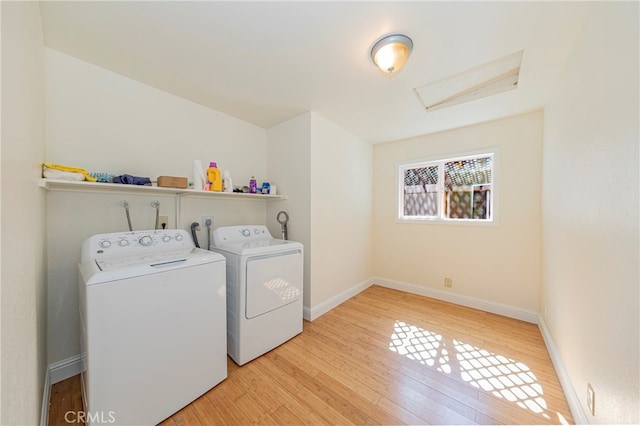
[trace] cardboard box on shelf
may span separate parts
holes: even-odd
[[[159,176],[157,179],[157,187],[165,187],[185,189],[188,188],[188,179],[185,177],[160,176]]]

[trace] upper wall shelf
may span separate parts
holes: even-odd
[[[240,193],[230,193],[185,189],[140,185],[115,184],[81,181],[70,181],[44,178],[39,180],[39,186],[47,190],[54,191],[97,192],[125,193],[138,194],[158,194],[182,196],[194,196],[220,198],[235,199],[268,200],[284,200],[288,197],[281,195],[271,195]]]

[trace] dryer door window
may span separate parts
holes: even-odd
[[[247,260],[246,267],[246,304],[245,317],[249,319],[262,315],[298,300],[302,297],[303,275],[303,257],[300,250],[278,254],[252,257]]]

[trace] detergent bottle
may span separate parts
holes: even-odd
[[[207,170],[207,179],[209,183],[209,190],[218,192],[222,191],[222,185],[221,174],[217,166],[216,162],[210,162],[210,166]]]
[[[257,193],[257,183],[255,177],[256,176],[251,176],[249,188],[250,188],[250,193],[253,194]]]

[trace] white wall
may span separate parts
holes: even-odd
[[[2,87],[1,200],[1,311],[1,405],[0,424],[39,424],[46,367],[46,316],[45,201],[45,195],[37,185],[41,173],[40,164],[44,159],[44,57],[39,6],[37,2],[2,2]]]
[[[289,214],[289,239],[303,242],[305,249],[305,279],[304,296],[305,318],[313,319],[325,312],[320,307],[323,303],[336,304],[339,300],[330,300],[351,289],[371,277],[372,271],[371,197],[372,147],[316,113],[310,111],[268,130],[268,148],[267,161],[268,171],[281,192],[289,196],[287,200],[268,204],[267,221],[273,234],[280,235],[280,226],[274,221],[279,210],[286,210]]]
[[[640,400],[639,211],[639,57],[638,2],[622,3],[595,3],[589,20],[568,61],[566,69],[544,111],[543,228],[544,252],[542,312],[584,412],[588,412],[586,407],[587,383],[591,383],[596,393],[596,415],[585,417],[588,422],[611,424],[640,423]]]
[[[159,175],[182,176],[192,177],[192,160],[199,159],[206,168],[209,161],[216,161],[221,170],[230,169],[235,185],[247,184],[252,174],[260,181],[265,179],[266,134],[264,129],[148,86],[52,49],[46,48],[47,82],[47,161],[86,168],[90,170],[120,174],[124,173],[155,178]]]
[[[374,194],[374,272],[377,277],[428,289],[445,290],[443,283],[445,276],[453,278],[453,287],[449,293],[478,299],[534,313],[538,311],[540,275],[540,213],[542,112],[534,112],[505,119],[453,130],[374,146],[374,177],[372,183]],[[498,148],[495,175],[495,214],[498,218],[496,226],[482,225],[427,223],[401,223],[394,221],[397,209],[396,190],[396,168],[398,163],[439,157],[443,158],[486,148]]]
[[[372,247],[373,243],[372,226],[372,146],[315,113],[311,113],[311,219],[310,226],[312,255],[311,262],[311,273],[312,291],[310,304],[312,308],[370,278],[373,272],[372,263]]]
[[[113,73],[51,49],[45,49],[46,67],[46,128],[47,132],[46,161],[117,174],[125,173],[153,178],[163,175],[192,177],[192,160],[199,159],[207,166],[209,161],[217,161],[220,170],[230,170],[235,185],[247,184],[252,174],[261,182],[270,178],[266,175],[266,131],[260,128]],[[77,306],[77,266],[82,240],[93,234],[128,230],[121,200],[129,201],[134,230],[153,229],[155,212],[150,202],[160,201],[160,214],[169,216],[171,228],[175,226],[176,202],[173,196],[48,192],[47,226],[49,307],[48,324],[48,364],[65,360],[79,353],[79,336]],[[247,223],[266,224],[266,201],[226,200],[189,196],[181,199],[182,222],[176,226],[187,230],[193,221],[202,222],[202,216],[214,216],[214,227]],[[202,247],[206,246],[206,232],[203,226],[198,236]]]
[[[308,309],[311,305],[311,252],[310,219],[311,177],[310,173],[311,161],[310,153],[311,141],[311,113],[305,113],[272,128],[267,131],[268,146],[267,153],[267,171],[272,180],[271,183],[277,185],[277,192],[287,196],[286,200],[274,202],[270,202],[267,208],[267,223],[273,236],[281,237],[281,226],[276,220],[277,213],[282,210],[287,212],[289,216],[288,229],[288,239],[300,242],[304,245],[304,276],[303,305]]]

